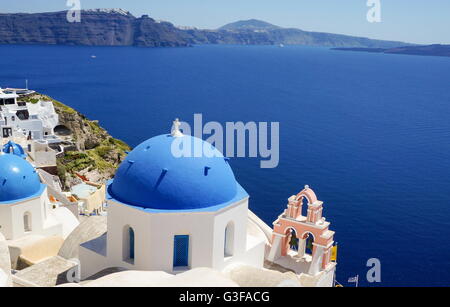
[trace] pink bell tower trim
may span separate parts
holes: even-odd
[[[315,193],[309,186],[306,186],[300,193],[289,198],[287,208],[278,218],[273,224],[274,225],[271,249],[268,256],[268,260],[272,262],[282,262],[285,266],[290,262],[294,267],[300,258],[302,273],[314,276],[324,271],[329,270],[335,267],[336,263],[331,262],[331,252],[334,242],[334,231],[329,230],[330,223],[323,217],[323,202],[319,201]],[[307,201],[306,216],[302,214],[305,199]],[[301,268],[293,268],[297,273]],[[291,259],[296,261],[289,261]]]

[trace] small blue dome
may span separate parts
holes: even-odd
[[[38,175],[32,165],[24,159],[12,154],[0,153],[0,202],[7,202],[24,199],[28,198],[37,194],[42,188]]]
[[[120,202],[130,205],[149,209],[168,210],[188,210],[201,209],[220,205],[229,202],[238,195],[238,184],[227,159],[212,145],[194,137],[184,136],[175,138],[170,135],[162,135],[150,139],[142,143],[132,151],[121,165],[108,189],[110,196]],[[205,154],[200,154],[200,157],[191,156],[187,157],[177,157],[171,152],[175,139],[185,144],[190,144],[193,152],[195,148],[209,148],[208,158]]]
[[[15,143],[11,141],[8,142],[8,143],[3,146],[3,151],[4,153],[13,154],[22,158],[26,158],[26,155],[23,149],[20,145]]]

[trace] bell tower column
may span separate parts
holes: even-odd
[[[324,252],[324,254],[322,264],[322,270],[325,270],[330,262],[331,262],[331,248],[333,247],[328,247]]]
[[[306,245],[306,240],[308,239],[303,238],[299,238],[298,256],[299,257],[301,258],[304,257],[305,253]]]
[[[320,272],[324,254],[326,247],[313,243],[314,248],[312,262],[308,273],[313,276],[314,276]]]
[[[274,232],[272,238],[272,244],[271,249],[268,256],[268,261],[273,262],[280,258],[282,255],[284,246],[283,245],[285,241],[286,237],[286,235],[282,235]]]

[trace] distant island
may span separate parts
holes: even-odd
[[[228,24],[219,28],[218,30],[231,31],[241,31],[248,30],[252,31],[265,30],[267,31],[283,29],[284,28],[269,23],[267,22],[255,19],[250,19],[252,20],[243,20],[231,23]]]
[[[333,50],[345,51],[368,52],[374,53],[397,54],[411,55],[432,56],[439,56],[450,57],[450,45],[432,44],[434,45],[416,46],[407,46],[391,48],[333,48]]]
[[[0,44],[31,44],[64,45],[107,46],[173,47],[181,47],[199,44],[271,45],[302,45],[332,47],[383,48],[393,48],[399,46],[410,46],[406,43],[380,40],[336,34],[305,31],[293,28],[284,28],[256,19],[235,22],[224,26],[218,29],[200,29],[189,27],[176,27],[172,23],[164,21],[158,21],[146,15],[138,18],[123,9],[95,9],[82,11],[81,23],[69,23],[66,17],[67,11],[44,13],[27,14],[23,13],[9,14],[0,14]]]

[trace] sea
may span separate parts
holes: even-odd
[[[230,162],[238,180],[250,195],[250,208],[270,225],[286,207],[288,198],[310,185],[324,203],[324,215],[331,224],[338,247],[337,281],[348,287],[356,286],[347,282],[350,277],[359,276],[360,286],[450,286],[450,58],[334,51],[328,48],[293,46],[199,46],[179,48],[89,47],[61,46],[26,46],[0,45],[0,87],[24,87],[27,79],[30,88],[49,95],[78,110],[92,120],[96,120],[114,136],[134,146],[151,137],[168,133],[175,118],[192,123],[195,114],[202,114],[204,122],[278,122],[280,126],[280,158],[278,168],[261,169],[261,158],[233,158]],[[369,260],[374,258],[381,262],[381,283],[370,283],[367,279]]]

